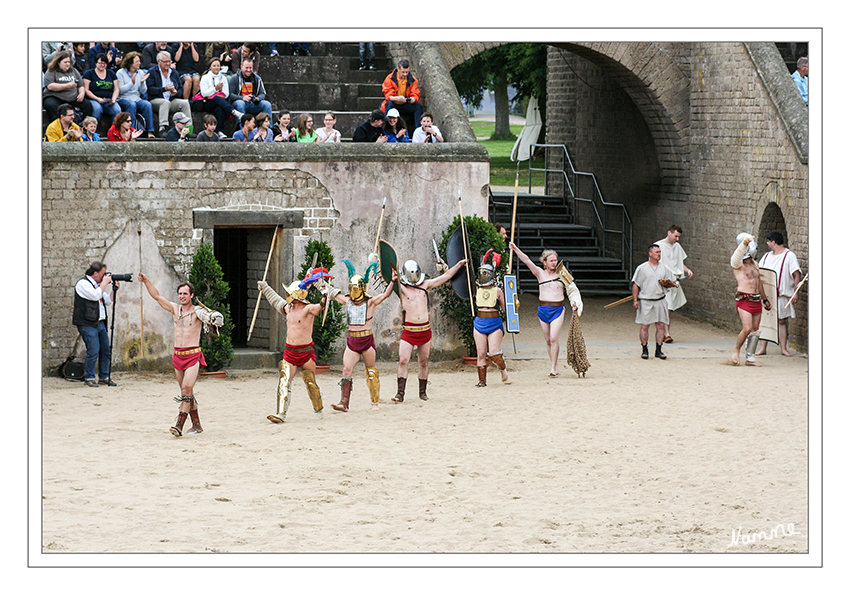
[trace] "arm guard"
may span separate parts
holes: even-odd
[[[199,305],[195,307],[195,313],[204,325],[212,325],[218,327],[222,326],[224,323],[224,315],[217,311],[209,309],[203,306]]]
[[[733,269],[737,269],[741,267],[743,263],[744,258],[748,251],[748,244],[745,239],[750,239],[750,241],[754,241],[751,235],[746,237],[737,247],[730,260],[730,263]]]
[[[583,304],[580,292],[575,283],[574,282],[569,284],[566,288],[566,292],[571,305],[576,306],[578,315],[581,316],[583,309]]]
[[[258,288],[268,300],[271,306],[281,314],[285,314],[284,307],[287,301],[278,294],[264,281],[258,281]]]

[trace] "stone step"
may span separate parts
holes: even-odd
[[[230,369],[268,369],[273,370],[277,368],[278,363],[282,357],[281,353],[267,350],[252,348],[235,348],[232,363],[227,367]]]

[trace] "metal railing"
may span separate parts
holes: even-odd
[[[576,171],[571,160],[566,146],[562,144],[531,144],[530,151],[533,156],[536,148],[544,148],[544,168],[533,167],[533,160],[529,159],[529,192],[531,191],[532,171],[542,171],[545,175],[546,194],[554,194],[553,187],[560,188],[560,195],[571,201],[576,224],[592,226],[601,243],[602,254],[610,257],[617,258],[627,265],[625,269],[628,277],[632,269],[632,222],[624,204],[605,202],[594,174]],[[553,163],[559,163],[562,167],[552,167]]]

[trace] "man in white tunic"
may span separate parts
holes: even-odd
[[[789,318],[795,318],[795,313],[793,305],[797,303],[799,295],[793,295],[803,276],[796,255],[784,246],[784,236],[779,232],[769,232],[766,237],[766,242],[770,251],[764,254],[760,260],[759,267],[774,270],[777,275],[778,308],[777,312],[778,322],[778,335],[781,352],[783,356],[792,356],[787,347],[788,327],[787,323]],[[758,349],[754,355],[766,355],[767,341],[760,340]]]
[[[661,248],[661,262],[667,266],[674,274],[673,280],[684,278],[692,279],[693,273],[684,263],[687,256],[679,241],[683,232],[681,227],[674,224],[668,229],[666,238],[654,243]],[[687,300],[681,286],[671,287],[666,296],[667,305],[669,311],[677,310],[685,304]],[[670,323],[664,325],[664,343],[673,343],[670,331]]]
[[[642,348],[642,359],[649,359],[648,348],[649,325],[654,323],[656,327],[656,345],[655,358],[666,359],[666,355],[662,353],[661,349],[664,337],[664,325],[669,324],[669,317],[666,299],[666,288],[673,284],[673,272],[661,262],[661,249],[653,243],[648,250],[648,260],[637,267],[632,278],[632,287],[633,305],[636,311],[636,323],[641,325],[639,336]]]

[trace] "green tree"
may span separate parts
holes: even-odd
[[[212,244],[203,242],[193,258],[193,263],[188,281],[194,288],[195,300],[214,310],[221,312],[224,317],[224,323],[217,334],[212,329],[201,337],[201,345],[207,365],[208,371],[220,370],[231,362],[233,357],[232,334],[234,327],[227,301],[227,296],[230,290],[229,285],[224,279],[223,272],[214,255]]]
[[[492,89],[494,93],[496,116],[495,130],[491,140],[512,140],[516,138],[509,129],[510,101],[508,97],[508,87],[513,86],[517,94],[512,100],[515,104],[523,103],[532,96],[537,97],[542,112],[545,108],[547,65],[547,44],[531,43],[503,45],[484,51],[452,69],[451,74],[460,95],[466,103],[475,106],[480,105],[485,91]],[[545,121],[545,113],[540,113]]]
[[[337,352],[337,341],[347,326],[340,302],[333,301],[330,304],[324,326],[321,322],[321,315],[314,323],[312,337],[318,363],[323,364],[329,364]],[[299,278],[303,280],[311,269],[314,254],[317,255],[315,268],[322,267],[330,271],[335,264],[331,250],[327,242],[319,240],[310,240],[307,245],[305,257]],[[307,299],[311,303],[317,303],[321,301],[322,295],[313,284],[309,290]]]

